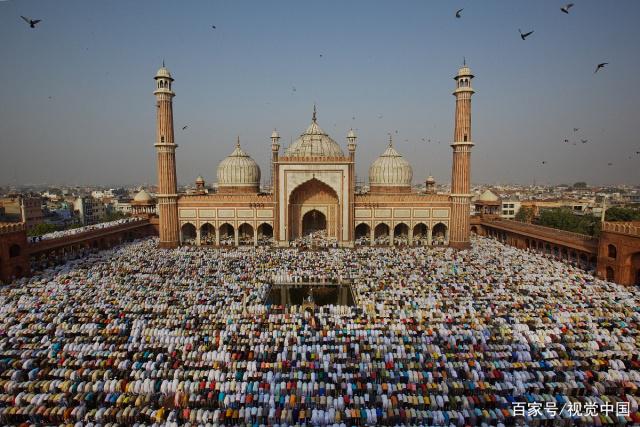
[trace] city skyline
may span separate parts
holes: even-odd
[[[264,182],[269,181],[269,137],[274,127],[280,132],[284,148],[302,133],[310,121],[313,104],[317,104],[319,125],[344,148],[350,127],[358,132],[357,179],[366,184],[368,166],[384,150],[391,132],[396,148],[414,167],[414,184],[433,174],[440,183],[450,182],[454,73],[465,56],[475,75],[473,183],[544,183],[637,184],[640,144],[632,136],[639,104],[634,72],[639,58],[631,49],[640,34],[632,19],[640,9],[635,2],[620,3],[615,9],[597,2],[579,1],[568,16],[559,11],[560,2],[502,3],[408,3],[401,6],[379,3],[373,5],[329,3],[311,6],[287,2],[268,5],[253,2],[250,9],[220,3],[183,7],[168,3],[104,4],[20,2],[0,2],[0,34],[8,41],[0,50],[11,66],[0,69],[4,84],[0,90],[0,131],[3,135],[0,186],[36,182],[106,185],[156,183],[153,147],[154,131],[153,74],[164,58],[174,77],[178,182],[186,185],[202,174],[209,185],[215,181],[216,166],[232,151],[238,134],[243,148],[260,164]],[[32,30],[19,16],[43,20]],[[518,29],[536,31],[526,40],[521,40]],[[594,73],[596,63],[611,62],[604,70]],[[308,34],[313,23],[319,23],[318,34]],[[461,19],[454,18],[455,9],[464,7]]]

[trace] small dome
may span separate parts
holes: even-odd
[[[151,196],[145,189],[141,189],[135,196],[133,200],[135,202],[143,203],[152,202],[153,200]]]
[[[292,157],[345,157],[340,146],[319,127],[316,120],[316,112],[314,107],[313,119],[311,124],[303,134],[290,146],[286,149],[285,156]]]
[[[426,180],[427,183],[435,183],[435,180],[433,176],[429,175]]]
[[[459,69],[456,77],[473,77],[473,75],[470,68],[467,66],[465,65]]]
[[[274,131],[272,133],[271,138],[280,138],[280,136],[276,129],[274,129]]]
[[[347,135],[347,138],[356,138],[356,135],[353,129],[350,129],[350,130]]]
[[[394,148],[390,140],[389,145],[382,155],[373,162],[369,169],[369,180],[371,186],[411,187],[413,174],[411,166],[408,161],[401,156]]]
[[[256,161],[254,160],[240,148],[240,144],[238,139],[235,150],[226,158],[220,162],[217,171],[218,186],[239,187],[259,186],[261,175],[260,169]]]
[[[164,63],[163,65],[157,72],[155,78],[165,78],[172,79],[171,75],[168,69],[164,67]]]
[[[497,202],[500,198],[491,191],[491,190],[487,189],[479,196],[477,200],[481,202]]]
[[[200,183],[204,184],[205,182],[204,178],[203,177],[199,175],[196,179],[195,183]]]

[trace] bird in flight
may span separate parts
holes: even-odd
[[[613,164],[614,163],[610,162],[609,161],[608,166],[612,166]]]
[[[569,3],[559,9],[566,14],[569,14],[569,9],[575,5],[573,3]]]
[[[212,25],[212,29],[216,29],[216,26],[214,25]]]
[[[546,161],[542,161],[542,163],[543,165],[547,163]]]
[[[352,120],[355,120],[357,118],[354,116],[353,115]]]
[[[578,128],[573,128],[573,131],[576,132],[580,129]]]
[[[523,39],[521,40],[526,40],[527,37],[531,35],[534,31],[531,31],[524,33],[519,29],[520,37]]]
[[[295,92],[296,92],[296,87],[294,87],[296,86],[292,87],[292,91]]]
[[[636,154],[639,155],[640,155],[640,151],[636,151]]]
[[[584,144],[588,142],[588,140],[586,139],[581,139],[581,143]]]
[[[564,143],[569,143],[569,139],[564,139]]]
[[[602,62],[604,63],[599,63],[597,66],[595,72],[594,70],[594,74],[598,72],[599,70],[603,68],[607,65],[609,64],[606,62]]]
[[[461,13],[464,9],[463,8],[458,10],[457,10],[455,14],[456,19],[457,18],[461,18]]]
[[[186,130],[188,127],[188,125],[186,125],[182,127],[182,130]]]
[[[324,54],[319,54],[319,58],[320,56],[322,59],[323,55]]]
[[[29,24],[30,28],[35,28],[36,24],[37,24],[42,21],[39,19],[35,19],[35,20],[28,18],[24,16],[21,16],[22,19]]]

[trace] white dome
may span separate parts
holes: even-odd
[[[500,198],[491,191],[491,190],[487,189],[479,196],[477,200],[481,202],[497,202]]]
[[[252,159],[249,155],[242,150],[238,140],[235,150],[226,158],[220,162],[217,171],[218,186],[240,187],[245,186],[259,186],[261,175],[260,169],[256,161]]]
[[[389,146],[382,155],[373,162],[369,169],[369,181],[371,186],[411,187],[412,179],[413,175],[411,166],[408,161],[401,156],[393,147],[390,140]]]
[[[431,175],[429,175],[426,180],[426,182],[431,183],[435,183],[435,180],[433,176]]]
[[[170,73],[168,69],[164,67],[164,63],[163,65],[157,72],[155,77],[158,78],[166,78],[171,79],[173,80]]]
[[[305,132],[285,151],[285,156],[292,157],[345,157],[339,145],[317,125],[315,107],[312,122]]]
[[[133,201],[136,202],[143,202],[145,203],[150,202],[153,200],[149,193],[144,190],[146,189],[142,189],[135,195]]]

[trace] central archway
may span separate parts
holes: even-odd
[[[305,213],[302,219],[302,235],[304,236],[315,232],[322,231],[326,231],[327,225],[326,216],[321,212],[313,208],[312,210]]]
[[[330,186],[315,178],[313,178],[298,186],[292,193],[289,199],[287,228],[289,239],[292,240],[299,238],[310,232],[320,230],[326,230],[327,237],[331,239],[338,238],[340,227],[340,220],[339,199],[337,194]]]

